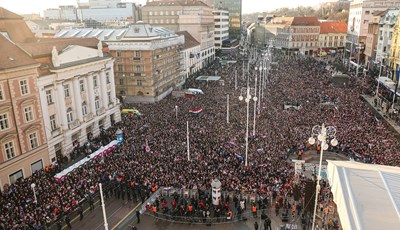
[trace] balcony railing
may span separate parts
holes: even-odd
[[[87,114],[85,117],[84,115],[84,120],[85,122],[89,121],[93,119],[94,115],[93,113],[91,113]]]
[[[52,137],[54,137],[60,134],[61,133],[61,129],[62,128],[58,127],[56,128],[52,130],[51,129],[51,133]]]
[[[100,108],[96,111],[97,115],[97,116],[101,115],[105,113],[105,109],[106,108],[102,107]]]
[[[80,125],[80,123],[78,119],[77,119],[73,121],[69,123],[68,122],[69,129],[74,129]]]

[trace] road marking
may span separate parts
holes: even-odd
[[[141,203],[140,203],[135,207],[126,215],[115,225],[114,226],[112,229],[113,230],[115,230],[117,226],[121,224],[127,217],[141,205]]]
[[[75,218],[70,221],[71,224],[74,222],[80,217],[79,214],[75,217]],[[83,211],[83,215],[84,214],[90,210],[90,205],[88,208]],[[95,204],[92,204],[95,206],[98,202],[99,204],[100,200],[97,201],[93,203]],[[63,225],[62,229],[66,228],[67,226],[68,225]],[[98,207],[93,208],[95,209]]]
[[[110,216],[107,216],[107,220],[116,214],[116,212],[117,212],[123,207],[120,207],[114,211]],[[104,220],[102,225],[101,223],[98,227],[95,228],[97,229],[102,226],[104,225]]]

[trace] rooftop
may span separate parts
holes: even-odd
[[[51,54],[52,49],[54,45],[57,50],[62,50],[69,46],[74,45],[79,45],[89,47],[96,48],[99,40],[95,38],[43,38],[36,41],[37,42],[25,43],[20,43],[18,44],[25,52],[30,54],[33,57],[40,57],[52,55]],[[103,47],[107,47],[107,44],[103,43]]]
[[[176,34],[172,31],[162,27],[156,27],[146,24],[141,21],[126,28],[106,28],[102,29],[84,28],[68,29],[64,29],[58,32],[54,37],[63,38],[97,38],[98,40],[105,41],[133,40],[147,40],[150,38],[158,39],[157,38],[176,36]]]
[[[293,22],[292,20],[291,26],[319,26],[320,23],[316,17],[293,17]]]
[[[24,52],[14,43],[4,36],[0,34],[0,70],[3,70],[18,67],[37,64],[34,59],[30,57]]]
[[[184,49],[188,49],[196,46],[198,46],[201,44],[192,36],[191,36],[189,32],[185,31],[180,31],[176,33],[179,35],[183,35],[185,40]]]
[[[320,22],[320,32],[321,34],[334,33],[347,33],[347,23],[345,22],[338,22],[340,21],[334,22],[330,22],[326,21],[328,22]]]

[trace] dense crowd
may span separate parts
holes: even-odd
[[[248,166],[244,167],[246,118],[246,103],[237,99],[241,95],[246,96],[244,88],[249,80],[249,84],[253,87],[255,78],[260,72],[253,69],[264,56],[259,55],[257,61],[250,65],[249,74],[243,74],[242,61],[221,68],[217,61],[198,75],[220,75],[225,82],[196,82],[194,77],[187,80],[184,87],[201,88],[205,94],[189,98],[169,96],[160,102],[153,104],[123,105],[128,108],[135,107],[141,112],[141,116],[123,115],[122,121],[104,132],[110,141],[118,127],[124,131],[124,143],[111,154],[97,161],[92,161],[71,173],[59,184],[55,183],[53,176],[58,171],[55,167],[50,172],[38,171],[31,177],[19,180],[0,194],[0,229],[22,229],[26,228],[43,229],[54,221],[79,208],[80,201],[98,190],[98,182],[112,186],[112,192],[116,194],[139,194],[138,190],[148,190],[162,186],[170,186],[178,188],[191,188],[196,187],[202,190],[209,190],[211,179],[219,177],[224,191],[257,194],[268,199],[272,197],[287,197],[293,195],[294,177],[294,170],[287,158],[289,153],[301,146],[305,146],[314,125],[323,124],[336,126],[340,150],[370,157],[373,163],[400,166],[399,143],[383,123],[376,120],[371,110],[359,96],[364,93],[370,93],[375,88],[373,81],[352,76],[349,83],[344,87],[337,88],[330,84],[331,72],[324,63],[311,58],[286,57],[277,53],[273,55],[273,61],[279,63],[267,76],[263,99],[256,115],[257,122],[255,136],[249,136]],[[336,108],[320,106],[320,101],[334,98],[340,105]],[[186,121],[189,121],[190,161],[187,160],[186,129]],[[230,94],[230,106],[229,123],[226,122],[226,94]],[[287,110],[282,106],[288,103],[302,105],[300,110]],[[36,184],[37,202],[30,187],[31,182]],[[203,108],[202,112],[193,115],[189,110]],[[240,60],[241,56],[233,52],[230,57]],[[235,90],[235,71],[239,88]],[[251,122],[249,130],[251,135],[253,126]],[[150,151],[144,150],[147,142]],[[254,102],[250,103],[251,112]],[[304,185],[301,190],[304,194]]]

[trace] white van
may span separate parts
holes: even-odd
[[[204,92],[200,89],[192,88],[188,88],[187,91],[191,92],[193,94],[204,94]]]

